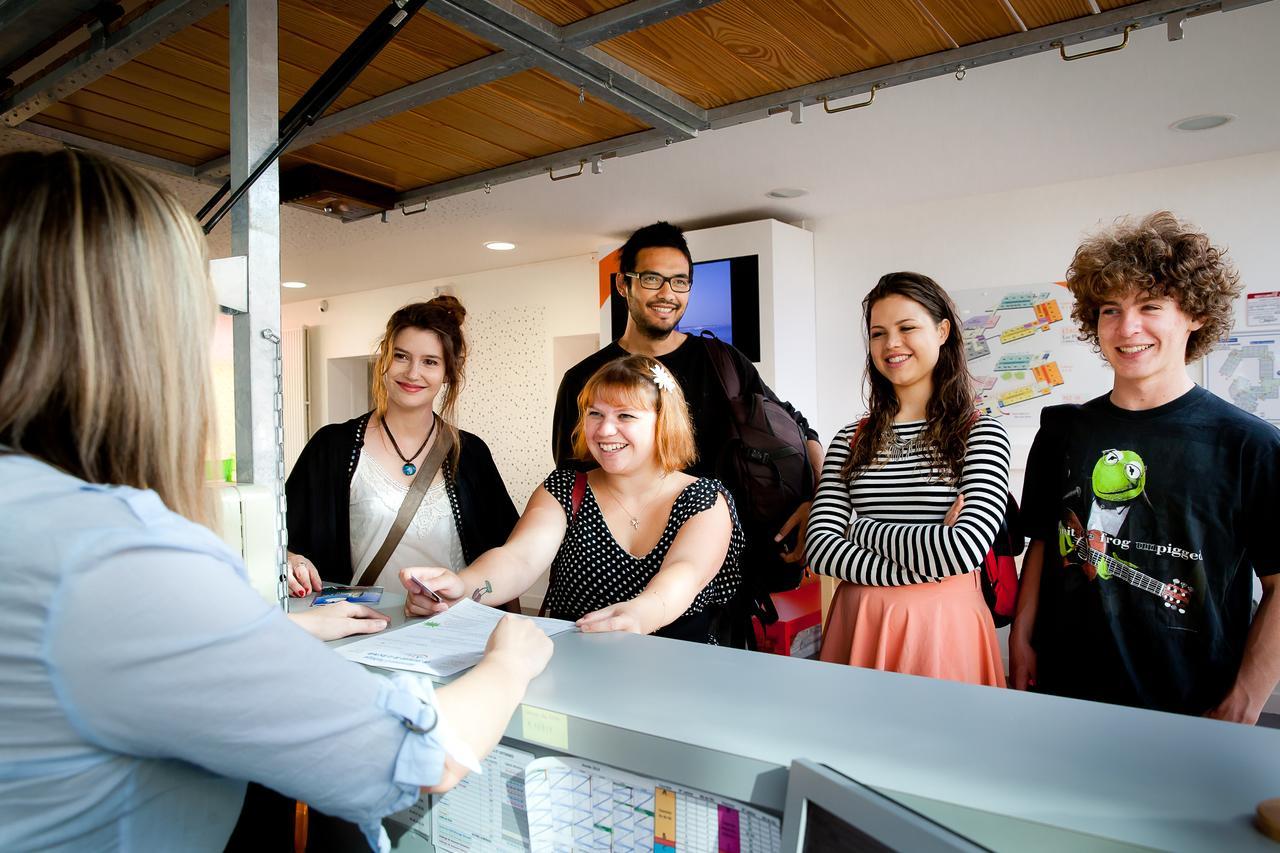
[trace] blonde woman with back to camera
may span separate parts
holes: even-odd
[[[388,846],[378,819],[415,803],[422,791],[446,791],[496,743],[529,682],[550,659],[551,642],[526,620],[508,616],[492,634],[485,659],[463,678],[436,691],[414,678],[385,679],[341,658],[260,598],[246,583],[243,564],[206,527],[214,520],[201,479],[210,421],[209,352],[215,309],[200,229],[169,193],[122,166],[82,152],[0,156],[0,184],[7,194],[0,212],[0,398],[0,578],[9,601],[0,628],[0,849],[223,850],[250,778],[361,825],[373,848]]]

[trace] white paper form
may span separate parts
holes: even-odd
[[[336,648],[337,653],[356,662],[377,667],[406,670],[436,676],[449,676],[476,665],[482,657],[489,636],[506,612],[465,599],[441,614]],[[532,618],[548,637],[575,628],[574,622],[544,618]]]
[[[532,853],[677,853],[780,853],[780,819],[739,802],[574,758],[546,757],[530,763],[525,770],[525,789]]]

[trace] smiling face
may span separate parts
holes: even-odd
[[[902,295],[891,294],[876,302],[870,310],[869,346],[873,363],[878,372],[891,382],[898,393],[921,382],[931,383],[933,370],[938,361],[940,351],[950,332],[950,322],[945,319],[937,323],[921,304]]]
[[[1202,327],[1203,322],[1190,317],[1171,297],[1156,298],[1145,292],[1134,292],[1103,303],[1099,309],[1097,324],[1098,342],[1103,355],[1115,370],[1116,385],[1143,383],[1153,380],[1178,379],[1185,375],[1187,344],[1192,332]]]
[[[664,339],[673,331],[685,312],[690,292],[675,293],[667,282],[657,291],[643,288],[636,279],[618,276],[617,290],[627,301],[631,325],[643,336],[655,339]],[[690,265],[684,254],[679,249],[668,247],[642,248],[636,255],[635,273],[653,272],[665,277],[690,275]]]
[[[1145,464],[1140,456],[1133,450],[1106,450],[1094,467],[1092,475],[1092,487],[1095,497],[1109,502],[1128,502],[1138,497],[1145,489]]]
[[[613,474],[630,472],[655,464],[656,426],[657,416],[653,409],[638,406],[632,402],[620,399],[613,399],[606,393],[586,408],[583,424],[583,437],[592,456],[603,470]]]
[[[387,392],[389,406],[407,410],[430,409],[445,379],[445,358],[440,337],[436,332],[417,328],[406,328],[397,333],[393,341],[393,352],[389,367],[382,380]]]

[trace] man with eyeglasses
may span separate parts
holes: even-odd
[[[578,418],[577,397],[589,378],[606,362],[629,355],[649,355],[663,364],[682,385],[694,426],[699,458],[688,473],[701,476],[716,476],[715,464],[730,428],[729,408],[707,349],[714,342],[676,330],[691,296],[693,282],[691,254],[681,228],[660,221],[635,231],[621,248],[616,290],[627,300],[628,318],[623,336],[566,371],[558,391],[553,424],[553,452],[557,466],[586,470],[589,465],[574,458],[572,434]],[[729,344],[722,344],[732,357],[744,396],[759,392],[779,402],[789,412],[806,436],[806,450],[816,478],[822,467],[823,448],[803,415],[770,391],[747,356]],[[809,507],[808,502],[801,504],[778,532],[778,542],[788,541],[785,559],[791,562],[803,560],[803,535]],[[741,600],[731,616],[730,630],[722,634],[722,641],[742,648],[750,643],[749,602]],[[750,566],[744,566],[744,574],[750,576]]]

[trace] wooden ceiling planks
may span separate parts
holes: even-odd
[[[1072,19],[1090,16],[1093,12],[1088,0],[1008,0],[1028,29],[1032,29]]]
[[[1011,16],[1004,5],[996,0],[917,0],[931,14],[941,27],[958,46],[964,46],[1012,34],[1020,31],[1017,21]]]
[[[580,21],[585,18],[626,4],[627,0],[522,0],[521,5],[559,26],[563,26]]]
[[[1090,0],[724,0],[620,36],[598,45],[606,53],[706,109],[1017,33],[1023,24],[1031,28],[1092,15]],[[589,95],[580,103],[578,87],[534,68],[434,101],[286,154],[281,165],[315,164],[404,191],[644,131],[647,124]],[[226,155],[229,129],[228,14],[225,7],[40,114],[38,122],[192,166]],[[280,108],[288,110],[385,6],[385,0],[280,0]],[[497,47],[428,12],[420,11],[337,100],[330,111],[346,108],[494,54]],[[525,7],[561,27],[625,4],[629,0],[522,0]],[[1097,0],[1105,11],[1133,4],[1120,0]]]
[[[914,0],[801,0],[782,4],[771,0],[724,0],[714,5],[605,42],[599,48],[707,109],[773,92],[948,49],[954,45],[929,9]]]
[[[590,98],[579,104],[577,89],[541,71],[526,71],[384,120],[325,142],[324,146],[345,145],[371,160],[381,160],[388,166],[407,151],[434,165],[430,179],[407,185],[394,183],[398,191],[470,174],[643,130],[644,126],[613,108]],[[347,171],[343,164],[325,162],[323,154],[313,154],[312,147],[302,150],[317,162]],[[375,152],[374,147],[383,149],[385,156]]]

